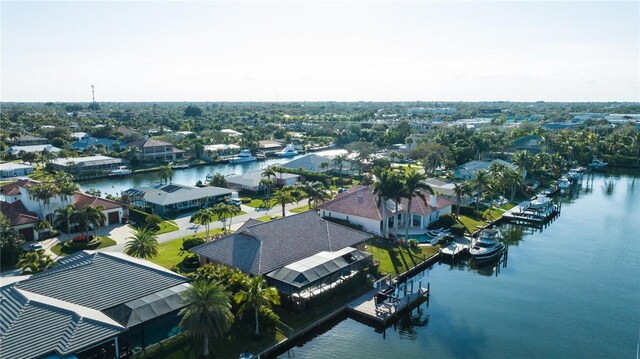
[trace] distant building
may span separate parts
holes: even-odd
[[[42,145],[44,145],[49,144],[49,140],[46,138],[39,137],[28,135],[23,135],[12,141],[12,145],[21,146]]]
[[[498,159],[492,160],[476,160],[468,162],[457,167],[454,173],[454,178],[462,180],[470,180],[475,179],[475,172],[481,170],[488,171],[492,163],[501,163],[514,170],[519,172],[519,169],[513,163]],[[523,172],[523,178],[527,177],[526,176],[526,171]]]
[[[76,139],[76,141],[80,141],[91,137],[88,133],[84,132],[73,132],[71,135],[72,138]]]
[[[0,208],[3,215],[9,219],[11,227],[21,234],[25,241],[30,241],[39,240],[39,235],[35,228],[36,225],[41,221],[38,217],[36,213],[31,212],[26,209],[21,201],[9,203],[10,202],[0,201]]]
[[[136,259],[123,254],[91,251],[83,251],[64,257],[59,257],[57,265],[38,274],[3,278],[0,288],[0,297],[2,301],[2,314],[0,336],[3,358],[122,358],[133,348],[144,348],[181,332],[179,311],[186,305],[182,297],[184,291],[191,287],[189,279],[145,260]]]
[[[51,168],[55,170],[59,170],[74,174],[92,172],[97,173],[101,172],[106,173],[116,169],[126,164],[126,161],[120,158],[116,158],[100,155],[94,155],[96,156],[77,157],[59,158],[52,161],[50,163]]]
[[[284,146],[282,142],[273,140],[262,140],[257,142],[259,142],[259,148],[260,150],[269,151],[273,151],[278,150],[284,148]]]
[[[214,187],[193,187],[175,184],[169,184],[155,188],[146,187],[140,188],[132,188],[121,193],[128,198],[129,203],[143,207],[151,208],[153,213],[161,215],[165,215],[171,212],[176,212],[199,209],[203,207],[209,207],[217,203],[224,201],[231,196],[232,191],[226,188]]]
[[[539,136],[535,135],[530,135],[528,136],[524,136],[514,140],[512,148],[512,152],[519,151],[526,151],[532,154],[536,154],[541,152],[543,148],[543,138]]]
[[[139,158],[143,161],[153,162],[164,161],[173,161],[184,158],[184,151],[174,148],[173,144],[153,138],[145,138],[145,139],[129,144],[129,146],[134,146],[139,148],[140,150]]]
[[[5,163],[0,163],[0,179],[15,177],[21,177],[26,176],[34,172],[34,167],[26,164],[20,163],[9,162]]]
[[[244,134],[240,132],[230,129],[222,129],[220,132],[232,137],[240,137]]]
[[[47,152],[58,152],[62,150],[49,144],[43,144],[41,145],[15,146],[10,147],[5,151],[14,156],[19,156],[21,152],[27,153],[31,153],[36,152],[34,153]]]
[[[317,172],[325,172],[330,171],[333,165],[332,163],[332,159],[330,158],[318,155],[318,154],[311,153],[301,157],[285,163],[280,166],[290,169],[297,169],[301,168],[306,171]],[[327,163],[330,165],[325,169],[321,168],[323,163]],[[345,168],[347,164],[345,160]]]
[[[226,177],[227,183],[227,187],[239,191],[257,192],[263,189],[262,185],[259,183],[267,177],[262,176],[262,171],[255,171],[239,175]],[[276,172],[275,177],[271,177],[277,187],[280,187],[286,185],[294,185],[300,181],[300,175],[294,174]]]
[[[122,150],[126,149],[126,145],[119,141],[114,140],[106,138],[85,137],[71,144],[70,147],[80,152],[84,152],[89,146],[99,147],[103,147],[109,150],[115,150],[114,145],[118,143],[117,150]]]

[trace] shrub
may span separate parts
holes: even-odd
[[[247,204],[251,202],[253,200],[249,197],[242,197],[241,200],[242,204]]]
[[[72,241],[75,243],[87,243],[91,241],[93,237],[93,235],[90,235],[82,234],[75,237],[74,237]]]
[[[452,234],[461,236],[464,235],[465,229],[465,227],[461,224],[457,223],[450,227],[450,229]]]
[[[265,329],[269,333],[273,333],[275,330],[280,318],[272,309],[266,306],[262,306],[259,311],[260,325],[261,329]],[[252,316],[247,316],[250,317]]]
[[[97,248],[102,244],[102,239],[99,237],[89,236],[92,237],[88,240],[80,241],[76,241],[75,238],[71,241],[67,241],[62,245],[71,249],[78,250],[82,250],[87,249],[92,250]],[[82,236],[87,237],[86,234]]]
[[[452,214],[446,214],[441,216],[434,222],[428,227],[433,228],[449,228],[455,224],[457,223],[456,220]]]
[[[192,248],[198,245],[205,243],[205,240],[202,238],[188,238],[190,239],[183,240],[182,249],[182,250],[187,251],[191,248]]]
[[[460,206],[460,214],[466,216],[475,217],[479,216],[478,215],[474,207],[468,206]],[[453,205],[452,211],[455,212],[456,210],[456,205]]]
[[[418,248],[419,244],[419,241],[416,239],[409,239],[407,242],[410,247],[413,248]]]

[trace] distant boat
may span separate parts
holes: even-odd
[[[536,196],[535,196],[530,200],[528,208],[531,209],[544,209],[548,207],[551,203],[550,199],[545,195],[541,194],[540,194]]]
[[[127,175],[132,173],[132,170],[129,169],[125,166],[121,166],[117,168],[119,169],[112,170],[110,173],[110,175],[115,176]]]
[[[244,150],[243,150],[237,155],[229,159],[229,163],[234,164],[239,163],[252,162],[257,160],[257,157],[253,156],[252,155],[250,150],[246,149]]]
[[[600,169],[605,167],[609,164],[594,157],[592,161],[592,162],[587,165],[589,168],[596,169]]]
[[[188,164],[171,164],[171,168],[174,169],[186,169],[190,167]]]
[[[504,248],[504,244],[500,243],[497,238],[499,233],[497,230],[491,229],[483,229],[480,233],[479,238],[476,239],[469,250],[469,252],[472,256],[474,260],[479,261],[489,260],[494,258],[500,254]]]
[[[558,182],[558,187],[561,189],[567,189],[570,187],[571,183],[568,178],[564,177],[562,177]]]
[[[280,157],[289,157],[294,156],[298,154],[298,152],[293,145],[287,145],[283,150],[276,152],[276,155]]]
[[[568,179],[573,180],[578,180],[582,178],[582,173],[577,169],[571,169],[568,173]]]

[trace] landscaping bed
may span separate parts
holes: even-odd
[[[108,237],[104,236],[98,236],[94,237],[88,241],[80,241],[68,240],[63,243],[59,243],[52,247],[51,251],[57,255],[61,256],[68,255],[84,250],[93,250],[110,247],[111,246],[116,245],[116,241]]]

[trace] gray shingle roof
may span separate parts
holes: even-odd
[[[84,251],[58,260],[59,265],[33,276],[28,280],[17,284],[17,288],[79,305],[101,310],[106,309],[189,281],[188,279],[147,261],[138,260],[119,253],[111,253]]]
[[[254,275],[262,275],[323,251],[336,251],[349,246],[355,246],[370,238],[370,234],[324,220],[311,210],[303,213],[264,223],[246,224],[234,234],[194,247],[189,251]]]
[[[312,153],[304,156],[282,164],[282,167],[291,169],[295,169],[302,168],[308,171],[321,172],[326,171],[320,167],[323,162],[327,162],[331,164],[332,159],[316,154]]]

